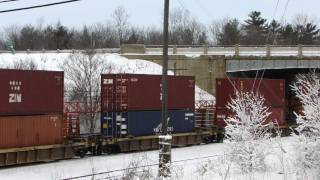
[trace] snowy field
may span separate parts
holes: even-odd
[[[158,151],[141,152],[122,154],[108,155],[93,157],[88,157],[81,159],[64,160],[55,162],[6,168],[0,169],[0,180],[17,180],[21,179],[44,180],[49,180],[66,179],[74,177],[92,174],[92,173],[101,174],[94,177],[96,179],[107,179],[120,178],[127,171],[123,170],[132,167],[128,164],[137,164],[133,167],[149,165],[148,170],[156,174],[158,159]],[[225,172],[226,165],[223,161],[224,155],[227,151],[228,147],[226,143],[221,143],[217,144],[211,144],[179,148],[172,149],[173,173],[176,179],[184,179],[189,180],[200,179],[204,180],[215,179],[222,179],[221,174]],[[267,160],[267,167],[265,172],[250,174],[254,179],[269,180],[296,179],[292,164],[289,157],[294,156],[294,141],[292,137],[281,138],[282,142],[281,145],[286,152],[280,151],[279,140],[273,139],[271,148],[275,155],[270,155]],[[250,179],[247,175],[236,169],[232,168],[227,179],[233,180],[234,179]],[[77,179],[86,180],[93,179],[92,175]],[[208,161],[212,167],[207,169]],[[282,170],[285,165],[285,171]]]

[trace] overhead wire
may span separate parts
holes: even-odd
[[[280,24],[283,24],[284,22],[284,18],[287,12],[287,10],[290,0],[287,0],[285,6],[283,13],[280,20]],[[275,42],[277,38],[278,32],[276,32],[276,35],[275,35],[273,43],[275,43]]]
[[[105,171],[94,173],[87,174],[73,177],[59,179],[62,180],[72,180],[81,179],[89,177],[94,177],[100,175],[105,175],[114,173],[123,172],[127,170],[135,170],[143,168],[158,166],[160,164],[156,162],[152,162],[152,163],[145,165],[139,165],[135,167],[129,167],[118,169]],[[199,160],[209,160],[209,159],[232,155],[234,153],[226,153],[222,154],[214,154],[210,155],[184,159],[172,161],[172,164],[194,161]],[[272,146],[269,148],[276,149],[280,148],[282,150],[285,146],[286,148],[291,147],[295,147],[295,145],[282,145],[278,146]],[[98,178],[101,179],[113,179],[113,178],[121,176],[122,175],[116,175],[114,176],[108,176],[104,178]],[[198,163],[200,162],[195,162]],[[135,171],[138,172],[140,171]]]
[[[2,0],[4,1],[0,1],[0,3],[5,3],[9,2],[20,1],[18,0]]]
[[[186,10],[187,11],[189,11],[185,4],[182,0],[178,0],[178,2],[182,8]]]
[[[201,12],[206,16],[210,17],[211,16],[208,10],[206,10],[208,9],[204,7],[206,6],[203,6],[201,2],[199,0],[197,1],[198,0],[194,0],[195,4],[201,9],[203,10]]]
[[[279,5],[280,0],[277,0],[276,6],[273,13],[272,17],[272,21],[275,20],[275,16]],[[269,29],[268,34],[266,40],[266,44],[268,42],[271,32]]]
[[[273,12],[272,19],[273,21],[275,18],[275,16],[277,12],[280,0],[277,0],[277,2]],[[254,80],[254,82],[252,87],[252,91],[253,91],[257,78],[258,80],[259,70],[257,70]],[[262,75],[257,88],[257,93],[261,84],[261,82],[265,72],[265,68],[262,73]],[[226,72],[225,74],[226,76],[230,82],[233,86],[236,91],[238,91],[235,87],[235,86],[230,79],[230,78]],[[267,35],[266,42],[267,43],[269,39],[270,34],[270,30],[269,30]]]
[[[82,1],[80,0],[69,0],[67,1],[63,1],[52,3],[45,4],[33,6],[26,7],[13,9],[4,10],[0,11],[0,13],[5,13],[17,11],[27,10],[31,9],[40,8],[52,6],[64,4],[71,3],[78,1]]]
[[[280,19],[280,23],[281,25],[283,21],[286,14],[287,10],[290,0],[287,0],[285,5],[284,10]],[[266,69],[263,69],[263,70],[258,86],[257,91],[259,90],[261,83],[261,81],[264,76]],[[278,9],[279,1],[279,0],[277,2],[277,4],[275,10],[273,14],[273,19],[272,17],[273,21],[275,18],[276,10]],[[273,42],[272,44],[274,45],[276,41],[278,33],[279,32],[276,32],[273,38]],[[270,30],[269,31],[270,33]]]

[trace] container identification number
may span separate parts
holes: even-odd
[[[9,103],[21,103],[22,101],[22,94],[20,93],[21,89],[22,82],[20,81],[11,81],[9,82],[10,90],[14,92],[9,93]]]

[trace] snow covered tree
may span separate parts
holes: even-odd
[[[269,152],[268,150],[269,145],[267,140],[269,139],[271,135],[269,132],[269,124],[267,123],[267,119],[270,114],[269,109],[265,104],[265,100],[259,93],[255,92],[240,92],[236,91],[235,96],[228,104],[227,107],[232,113],[232,115],[226,118],[225,121],[226,125],[225,130],[227,141],[226,141],[230,146],[230,160],[234,163],[240,168],[242,172],[248,173],[252,173],[256,171],[265,169],[265,159]]]
[[[309,137],[320,137],[320,76],[314,72],[306,74],[301,74],[297,75],[296,82],[292,85],[292,89],[295,93],[297,97],[300,101],[303,107],[303,110],[301,114],[296,113],[298,126],[297,131],[301,134],[303,134]]]
[[[311,173],[307,171],[315,172],[314,176],[318,179],[320,178],[320,75],[314,71],[307,74],[301,74],[297,75],[296,82],[292,85],[292,89],[302,104],[303,110],[300,114],[296,113],[298,127],[296,129],[298,133],[297,140],[298,138],[297,148],[296,146],[297,155],[295,161],[297,176],[300,179],[306,179],[308,174]]]

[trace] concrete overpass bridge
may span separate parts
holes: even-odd
[[[169,68],[178,75],[195,75],[197,85],[209,92],[215,95],[215,79],[228,76],[241,77],[253,77],[278,78],[285,79],[288,84],[292,81],[296,74],[301,73],[308,72],[309,69],[320,68],[320,46],[305,46],[301,45],[295,46],[273,46],[269,45],[263,46],[241,46],[237,45],[233,46],[223,47],[214,46],[210,47],[206,46],[196,46],[192,47],[182,46],[169,46]],[[123,45],[120,51],[122,55],[130,59],[143,59],[157,63],[161,65],[162,61],[162,50],[161,46],[127,45]]]

